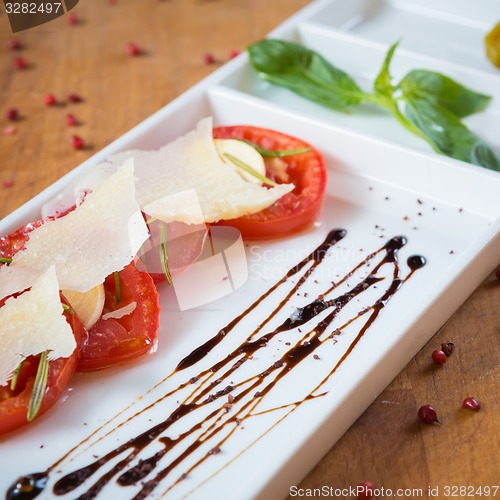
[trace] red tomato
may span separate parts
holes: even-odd
[[[0,386],[0,435],[8,433],[30,423],[27,419],[27,413],[39,361],[39,356],[30,356],[24,363],[17,382],[15,391],[11,391],[9,386]],[[77,345],[72,355],[67,358],[60,358],[49,362],[47,385],[40,409],[36,418],[43,414],[54,405],[68,385],[78,363],[78,355],[86,332],[77,315],[64,312],[66,319],[71,326]]]
[[[132,313],[119,319],[100,319],[88,333],[88,337],[81,350],[78,370],[87,371],[100,369],[116,365],[143,355],[149,352],[155,344],[158,334],[160,309],[159,304],[159,295],[152,279],[147,272],[140,272],[133,262],[119,272],[121,285],[122,300],[116,305],[114,275],[109,276],[104,283],[106,295],[103,313],[109,313],[134,301],[138,304]],[[0,238],[0,257],[12,258],[15,253],[24,248],[31,231],[51,219],[44,219],[24,226],[7,236]]]
[[[284,196],[271,206],[257,213],[230,220],[222,221],[218,224],[229,225],[238,228],[244,237],[255,239],[273,238],[300,231],[315,221],[319,214],[322,206],[326,184],[327,175],[324,161],[320,153],[305,142],[297,138],[272,130],[251,126],[227,126],[214,128],[213,133],[214,138],[225,138],[246,139],[268,150],[280,150],[305,148],[310,147],[312,151],[306,153],[278,158],[265,158],[266,163],[267,177],[279,183],[295,183],[295,189]]]
[[[136,267],[135,263],[131,263],[119,272],[121,297],[120,303],[116,303],[116,295],[114,275],[108,276],[104,282],[105,292],[105,302],[103,314],[115,311],[135,301],[136,307],[132,312],[118,319],[112,318],[99,320],[89,331],[89,336],[82,348],[78,366],[78,370],[87,371],[105,368],[139,357],[149,352],[155,345],[158,333],[160,308],[159,303],[159,295],[152,279],[148,273],[139,271]]]
[[[43,219],[28,223],[7,236],[0,237],[0,257],[11,258],[19,251],[25,249],[25,245],[29,238],[29,235],[33,230],[50,221],[55,220],[56,217],[49,216]],[[71,207],[71,208],[62,213],[57,216],[62,217],[73,211],[75,207]]]
[[[29,237],[29,233],[46,222],[48,221],[44,219],[29,223],[6,236],[0,237],[0,257],[11,258],[19,251],[24,249]]]

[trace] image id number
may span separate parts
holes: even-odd
[[[48,2],[39,4],[32,2],[18,2],[10,3],[10,2],[5,4],[7,14],[30,14],[45,13],[49,14],[56,13],[62,8],[62,2]]]

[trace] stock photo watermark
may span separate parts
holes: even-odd
[[[476,496],[489,498],[500,496],[500,485],[483,486],[463,485],[443,485],[429,486],[418,488],[391,488],[366,486],[366,484],[361,484],[356,486],[342,487],[336,487],[329,485],[325,485],[315,488],[301,488],[294,485],[290,486],[289,491],[290,496],[296,498],[327,497],[336,498],[348,497],[357,498],[426,498],[435,497],[439,498],[448,497],[476,497]]]

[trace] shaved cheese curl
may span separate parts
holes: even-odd
[[[95,191],[87,195],[83,203],[72,212],[63,217],[46,223],[31,232],[25,250],[19,252],[14,256],[11,265],[0,267],[0,298],[28,288],[51,264],[55,265],[60,288],[84,292],[102,283],[108,275],[123,268],[130,263],[149,234],[136,200],[133,175],[133,159],[129,160],[112,175]]]
[[[21,361],[32,355],[37,355],[49,350],[48,361],[63,357],[69,357],[74,351],[76,344],[71,327],[63,315],[63,308],[60,300],[59,287],[54,266],[52,266],[39,277],[30,290],[15,298],[11,296],[0,309],[0,386],[5,385],[12,377],[13,373]]]

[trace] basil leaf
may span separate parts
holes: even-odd
[[[426,99],[435,105],[445,109],[459,118],[462,118],[484,110],[491,101],[491,97],[474,91],[465,87],[446,76],[441,74],[425,70],[413,70],[405,76],[399,85],[406,98],[413,98]]]
[[[249,46],[248,50],[251,63],[261,78],[275,84],[286,88],[306,98],[315,102],[337,110],[343,110],[358,105],[365,100],[366,96],[351,77],[346,73],[332,65],[319,54],[300,45],[282,40],[270,39],[265,39]]]
[[[393,57],[395,51],[399,43],[398,41],[391,46],[388,51],[381,69],[378,75],[375,80],[374,85],[374,92],[384,95],[391,98],[391,100],[395,89],[391,82],[391,76],[389,70],[390,63]]]
[[[439,152],[448,156],[494,170],[500,171],[500,161],[492,150],[478,137],[467,128],[457,117],[447,110],[424,99],[414,97],[406,101],[406,116],[423,134],[424,138]]]

